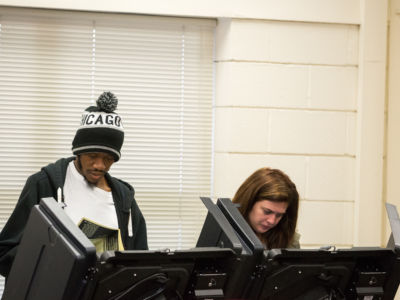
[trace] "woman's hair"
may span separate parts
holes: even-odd
[[[288,206],[286,212],[277,225],[266,232],[262,234],[261,240],[268,249],[277,248],[286,248],[293,240],[295,233],[297,221],[299,201],[299,195],[295,185],[285,173],[277,169],[261,168],[248,177],[242,184],[237,191],[232,201],[236,203],[240,204],[239,210],[246,220],[249,222],[248,216],[254,205],[257,201],[266,200],[274,202],[287,202]]]

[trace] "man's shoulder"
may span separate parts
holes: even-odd
[[[72,157],[65,158],[61,158],[52,163],[50,163],[46,166],[41,169],[55,168],[66,167],[71,161],[75,159],[76,158],[72,156]]]
[[[60,170],[66,170],[67,167],[70,161],[71,161],[75,158],[74,157],[71,157],[67,158],[61,158],[54,162],[47,165],[43,167],[38,171],[29,176],[28,180],[32,181],[36,180],[38,181],[42,180],[47,179],[54,174]]]
[[[112,183],[122,189],[127,190],[133,191],[134,190],[132,186],[127,182],[123,180],[116,177],[114,177],[108,174],[108,176]]]
[[[135,195],[135,191],[133,187],[128,183],[125,181],[118,178],[114,177],[107,173],[106,177],[110,184],[112,189],[120,199],[133,199]]]

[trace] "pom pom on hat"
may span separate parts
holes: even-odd
[[[98,108],[103,111],[109,113],[114,112],[112,111],[116,110],[118,104],[118,100],[114,94],[110,92],[103,92],[98,98],[96,102]]]
[[[121,155],[120,151],[124,140],[124,130],[122,125],[122,121],[120,116],[114,112],[116,110],[118,103],[117,97],[112,92],[103,92],[96,101],[96,106],[89,106],[84,112],[82,116],[81,125],[78,129],[72,144],[72,150],[73,154],[78,155],[82,153],[97,152],[105,152],[110,154],[114,157],[114,161],[118,161]]]

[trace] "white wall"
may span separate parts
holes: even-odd
[[[279,20],[290,20],[347,23],[359,23],[360,19],[360,2],[363,0],[302,0],[298,1],[286,0],[237,0],[233,1],[229,0],[220,0],[216,1],[210,0],[170,0],[166,1],[160,0],[116,0],[112,1],[98,0],[62,0],[58,1],[50,0],[0,0],[0,5],[21,6],[28,7],[62,9],[130,13],[183,16],[207,17],[222,18],[220,17],[235,18],[266,19]]]
[[[299,188],[302,200],[300,213],[299,228],[304,246],[317,246],[325,243],[341,246],[382,244],[383,203],[382,194],[386,43],[387,0],[328,0],[274,1],[270,0],[236,1],[122,1],[44,1],[0,0],[0,5],[154,14],[219,18],[216,33],[215,180],[215,196],[231,197],[241,182],[257,168],[264,166],[280,168],[291,176]]]
[[[380,1],[364,1],[360,7],[360,24],[341,24],[337,22],[324,23],[303,21],[231,19],[220,20],[217,30],[216,130],[215,151],[215,196],[232,196],[242,181],[256,169],[262,166],[276,167],[286,171],[298,185],[301,197],[299,224],[302,245],[312,247],[324,244],[333,244],[339,246],[366,245],[379,245],[387,243],[382,238],[383,210],[382,192],[384,125],[387,3]]]
[[[354,25],[283,21],[237,20],[230,19],[219,22],[216,40],[224,43],[217,45],[216,131],[215,138],[215,196],[232,196],[242,181],[256,169],[262,166],[269,166],[282,169],[289,174],[297,185],[302,199],[300,208],[299,230],[302,235],[302,244],[309,246],[328,244],[347,246],[353,243],[354,202],[355,198],[356,111],[357,107],[359,26]]]
[[[384,138],[384,122],[386,73],[387,31],[388,1],[362,1],[362,15],[360,37],[360,55],[359,64],[360,68],[358,90],[357,140],[358,149],[356,170],[355,229],[354,244],[359,245],[368,245],[380,243],[385,246],[387,242],[383,236],[384,218],[383,201],[383,178]]]
[[[400,178],[399,174],[400,168],[400,141],[399,137],[400,119],[400,85],[398,84],[400,76],[400,0],[391,0],[390,20],[389,51],[390,63],[388,67],[388,99],[387,122],[387,146],[386,169],[386,201],[394,204],[400,207],[400,191],[399,186]],[[389,232],[391,228],[387,227],[387,232]]]

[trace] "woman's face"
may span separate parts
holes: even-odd
[[[267,200],[261,200],[254,203],[253,207],[248,216],[248,219],[251,226],[256,233],[258,235],[262,234],[266,232],[277,225],[282,218],[286,211],[288,206],[288,202],[275,202]]]

